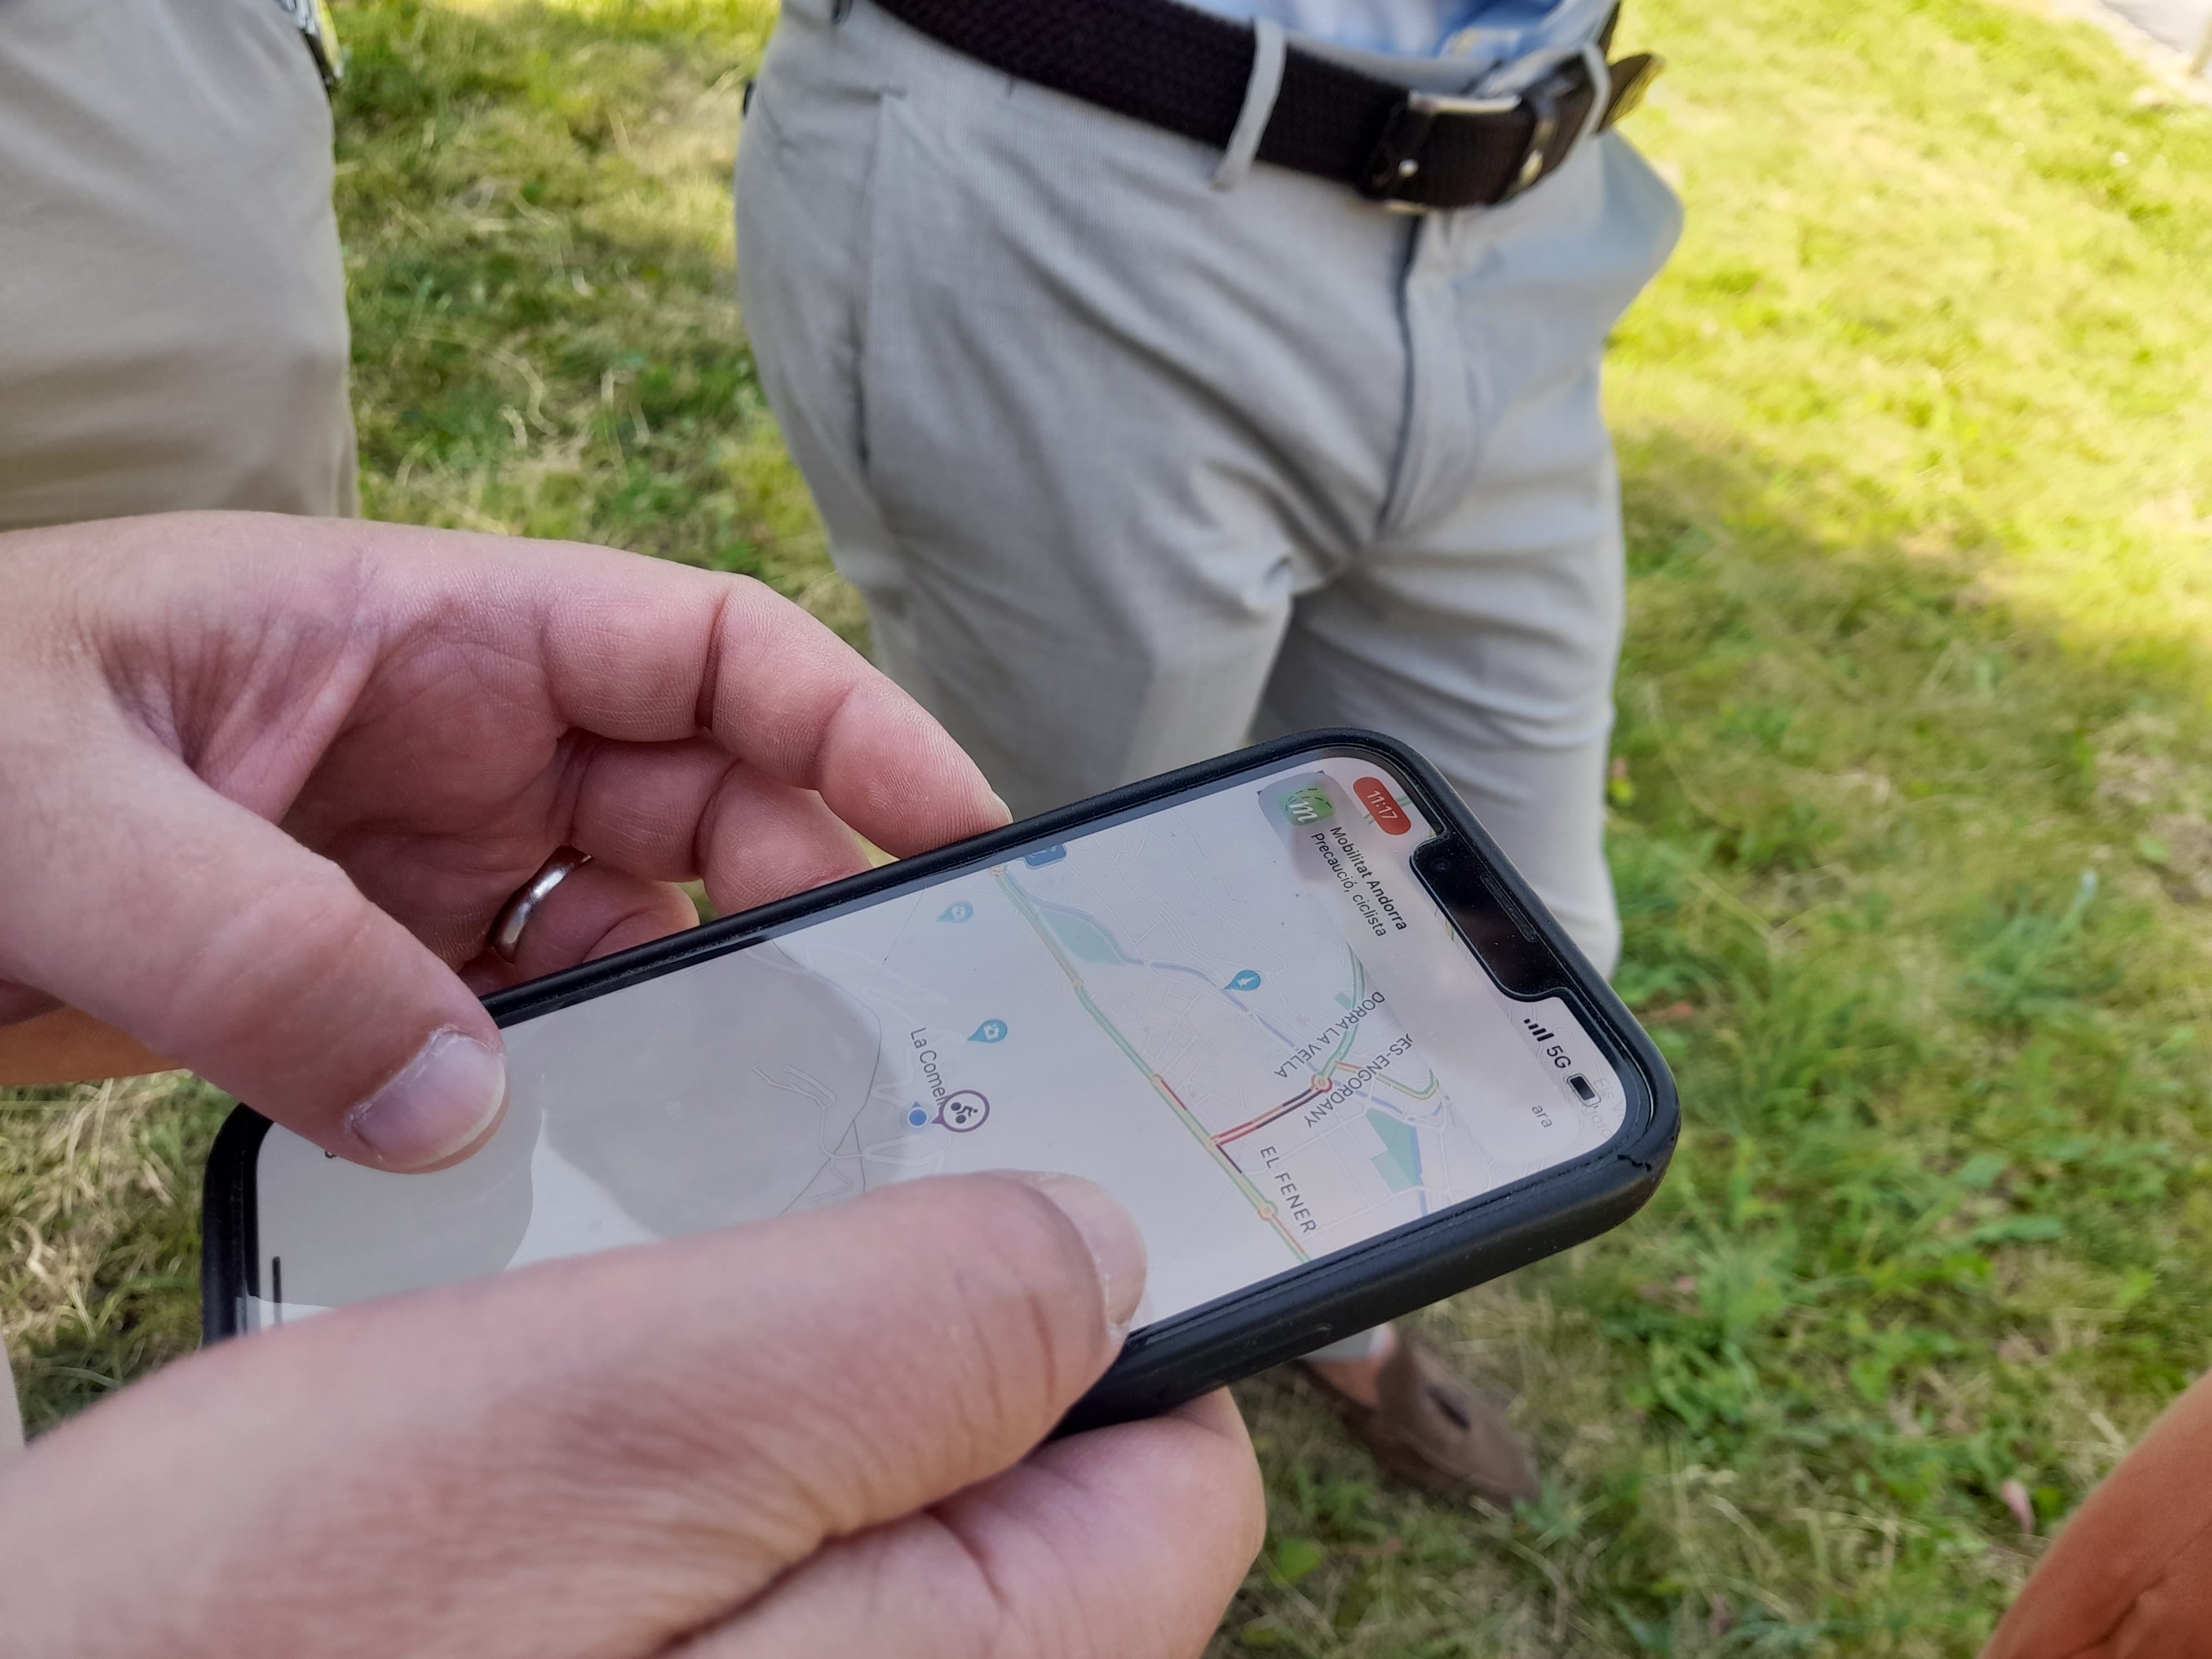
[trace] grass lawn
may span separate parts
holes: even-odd
[[[1515,1517],[1381,1487],[1314,1402],[1268,1380],[1244,1391],[1270,1477],[1274,1531],[1218,1647],[1311,1656],[1969,1654],[2061,1518],[2163,1404],[2212,1360],[2212,108],[2160,101],[2100,34],[1984,0],[1637,0],[1626,33],[1675,63],[1632,130],[1689,198],[1683,252],[1620,331],[1610,392],[1627,478],[1634,610],[1620,694],[1613,846],[1629,928],[1621,983],[1678,1065],[1689,1127],[1673,1176],[1650,1212],[1606,1240],[1433,1312],[1428,1330],[1516,1404],[1549,1474],[1544,1501]],[[354,56],[338,123],[368,504],[375,515],[597,539],[767,577],[853,635],[863,626],[763,410],[733,301],[726,185],[742,87],[770,21],[761,0],[350,1],[337,13]],[[198,1086],[160,1081],[0,1097],[0,1305],[35,1428],[192,1345],[198,1165],[225,1103]],[[1999,1496],[2016,1479],[2032,1496],[2039,1536],[2024,1536]]]

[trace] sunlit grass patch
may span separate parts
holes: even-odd
[[[849,634],[861,621],[846,591],[818,580],[825,561],[817,528],[765,415],[736,313],[729,186],[744,82],[757,62],[769,20],[763,9],[682,0],[651,5],[492,0],[468,5],[417,3],[352,8],[349,82],[340,108],[341,198],[357,340],[356,380],[368,510],[377,516],[614,544],[713,567],[764,574],[813,602]]]

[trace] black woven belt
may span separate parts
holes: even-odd
[[[1479,100],[1410,91],[1292,46],[1286,53],[1279,89],[1255,159],[1343,183],[1371,199],[1412,210],[1501,204],[1557,170],[1588,126],[1597,90],[1583,61],[1572,58],[1536,85],[1514,96]],[[1258,46],[1253,27],[1171,0],[876,0],[886,11],[940,43],[997,70],[1218,149],[1228,146],[1244,105]],[[1599,128],[1626,114],[1662,64],[1647,52],[1610,64],[1608,100]]]

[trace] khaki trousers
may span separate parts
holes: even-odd
[[[353,513],[356,502],[354,433],[347,400],[348,337],[342,264],[333,211],[331,112],[307,49],[276,0],[0,0],[0,529],[186,508],[252,508],[327,516]],[[0,1456],[20,1442],[19,1419],[0,1343]]]
[[[252,508],[325,515],[352,512],[356,499],[343,268],[332,207],[331,115],[308,50],[276,0],[0,0],[0,529],[189,507]]]
[[[1409,739],[1438,765],[1592,960],[1609,970],[1620,933],[1601,842],[1613,678],[1624,611],[1621,529],[1615,464],[1598,396],[1606,333],[1672,248],[1680,216],[1668,189],[1617,133],[1589,143],[1551,179],[1507,207],[1403,218],[1328,181],[1263,165],[1217,189],[1220,152],[994,71],[937,45],[866,2],[787,0],[747,120],[737,185],[741,295],[765,390],[826,520],[836,562],[868,600],[878,662],[948,726],[1019,816],[1291,729],[1368,725]]]

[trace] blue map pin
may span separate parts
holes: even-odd
[[[1239,971],[1229,981],[1225,988],[1235,991],[1249,992],[1260,988],[1262,983],[1262,977],[1257,971],[1247,969]]]
[[[973,905],[964,901],[959,901],[951,904],[940,915],[939,921],[953,923],[963,923],[971,919],[974,914]]]
[[[969,1041],[994,1043],[1004,1040],[1008,1034],[1008,1027],[1004,1021],[994,1018],[985,1020],[970,1036]]]

